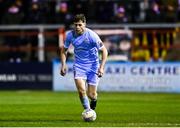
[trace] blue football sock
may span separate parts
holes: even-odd
[[[90,109],[90,105],[89,100],[87,96],[83,96],[85,97],[80,97],[81,103],[84,109]]]

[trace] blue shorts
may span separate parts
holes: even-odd
[[[92,69],[90,68],[86,68],[74,66],[73,69],[74,67],[74,79],[82,79],[86,80],[87,84],[95,86],[98,86],[99,80],[98,73],[97,75],[98,67]]]

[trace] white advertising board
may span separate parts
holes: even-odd
[[[180,92],[180,63],[134,63],[126,62],[128,63],[112,62],[108,62],[105,68],[105,72],[104,76],[100,79],[100,82],[98,88],[99,91],[112,91],[131,92]],[[58,61],[54,61],[53,64],[53,90],[56,91],[72,91],[76,90],[73,77],[73,64],[74,63],[70,62],[67,63],[68,67],[68,71],[65,77],[60,76],[60,62]]]

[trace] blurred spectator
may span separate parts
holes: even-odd
[[[24,14],[20,7],[16,2],[15,2],[11,4],[7,10],[7,11],[4,15],[2,20],[2,24],[9,25],[21,24],[24,16]],[[22,57],[20,52],[18,51],[20,50],[18,50],[21,45],[21,43],[19,39],[20,38],[16,36],[8,37],[10,36],[6,36],[5,39],[5,44],[3,44],[7,46],[11,49],[8,53],[7,56],[9,61],[13,62],[16,61],[20,62],[21,61],[21,57]],[[15,30],[13,31],[17,33],[20,30]]]
[[[117,10],[116,15],[115,13],[114,21],[117,23],[127,23],[128,22],[128,18],[126,14],[126,11],[124,6],[120,6]]]
[[[130,23],[176,23],[180,21],[180,0],[117,0],[107,0],[103,1],[99,0],[70,0],[72,1],[66,0],[0,0],[0,25],[10,25],[33,24],[35,25],[40,24],[61,24],[65,25],[67,30],[69,28],[71,21],[73,15],[77,13],[83,13],[87,16],[89,20],[88,24],[94,23],[99,24]],[[38,31],[37,29],[33,30],[28,30],[35,33],[31,35],[27,39],[24,37],[11,36],[1,37],[1,44],[6,45],[12,48],[12,49],[8,54],[9,59],[14,58],[13,61],[17,58],[21,58],[22,54],[18,52],[22,44],[25,45],[27,41],[32,48],[31,55],[31,60],[37,60],[37,51],[34,49],[37,47],[38,41],[37,35]],[[159,49],[147,48],[143,51],[139,48],[135,49],[135,57],[138,53],[142,56],[143,60],[148,61],[150,56],[158,59],[158,56],[161,56],[161,54],[166,55],[166,48],[162,50],[160,44]],[[105,44],[109,49],[109,55],[115,55],[119,47],[119,46],[110,39],[105,39]],[[164,44],[163,47],[167,44],[169,48],[172,43],[172,37],[173,35],[167,32],[162,35]],[[152,36],[148,37],[149,47],[153,46],[153,40]],[[157,36],[158,43],[160,43],[159,39],[162,36]],[[18,30],[12,30],[15,32],[21,32]],[[56,34],[53,38],[58,38]],[[141,48],[145,46],[141,44]],[[46,42],[50,43],[49,42],[46,38]],[[151,31],[148,35],[152,34]],[[136,51],[141,51],[137,52]]]
[[[127,8],[126,11],[127,9],[126,14],[128,18],[128,22],[131,22],[135,23],[136,22],[140,22],[140,12],[141,10],[140,5],[141,1],[137,1],[135,0],[130,2],[133,4],[128,4]]]
[[[149,3],[148,0],[142,0],[144,1],[140,1],[139,5],[140,4],[139,6],[140,8],[139,21],[141,22],[145,21],[146,13],[149,7]]]
[[[71,13],[72,11],[73,15],[80,13],[82,13],[86,14],[85,2],[87,1],[83,1],[71,0],[69,3],[70,9],[71,7]]]
[[[42,7],[42,3],[41,3],[37,0],[32,0],[34,1],[30,2],[30,6],[31,5],[28,9],[28,11],[26,19],[26,24],[45,24],[47,22],[46,19],[45,14],[46,10],[45,12]],[[30,58],[32,61],[37,61],[38,59],[37,54],[37,50],[34,49],[37,48],[38,44],[38,35],[34,34],[30,36],[29,35],[28,41],[29,39],[30,46],[32,49],[31,53]],[[39,33],[38,32],[37,30],[29,30],[30,33],[31,31],[35,33]]]
[[[43,13],[40,7],[40,3],[36,2],[32,2],[30,8],[28,10],[26,17],[26,24],[41,24],[46,23],[46,18],[44,12]]]
[[[56,18],[56,23],[59,24],[64,24],[66,27],[66,29],[70,29],[69,28],[72,18],[72,14],[69,13],[69,8],[67,3],[65,2],[58,2],[56,6],[56,14],[55,18],[56,16],[55,20]]]
[[[6,5],[5,5],[3,0],[0,0],[0,13],[3,14],[4,14],[6,7]],[[0,23],[2,20],[3,15],[0,15]]]
[[[87,0],[89,1],[83,0],[78,1],[74,0],[69,1],[67,0],[51,0],[53,1],[45,0],[28,0],[30,1],[22,0],[0,0],[0,13],[5,15],[0,15],[1,24],[5,22],[3,21],[8,18],[15,20],[21,20],[24,14],[23,22],[20,23],[27,24],[43,24],[66,23],[70,18],[72,14],[80,13],[84,13],[89,19],[89,23],[127,23],[134,22],[132,23],[143,22],[178,22],[179,11],[179,7],[180,3],[179,0],[121,0],[105,1]],[[10,8],[9,7],[12,3],[16,3],[16,5]],[[17,13],[15,16],[11,13]],[[59,19],[55,19],[58,17],[59,15]],[[13,22],[11,19],[9,22]],[[21,18],[16,18],[19,16]]]
[[[15,3],[14,3],[11,5],[10,6],[4,14],[2,18],[2,24],[10,25],[17,24],[21,24],[22,22],[22,20],[24,16],[24,14],[22,10],[20,10],[20,7]]]
[[[92,19],[98,23],[112,23],[113,15],[114,17],[114,12],[113,7],[114,9],[114,3],[112,1],[108,1],[104,2],[102,1],[98,1],[94,3],[97,8],[95,9],[97,9],[95,15],[96,13],[95,18],[97,19]]]
[[[96,22],[96,13],[97,7],[95,3],[95,0],[89,0],[87,6],[87,10],[92,10],[87,12],[87,17],[91,20],[88,20],[88,22],[92,22],[92,23]]]
[[[166,15],[165,17],[165,21],[168,22],[177,22],[177,13],[176,13],[178,9],[178,0],[168,0],[164,1],[162,0],[165,10],[164,11]]]
[[[177,15],[177,21],[180,21],[180,0],[178,0],[178,4]]]
[[[147,22],[151,22],[155,23],[156,22],[161,23],[159,22],[164,22],[164,11],[161,10],[160,5],[160,4],[155,1],[154,0],[151,4],[149,9],[147,10],[145,20]]]

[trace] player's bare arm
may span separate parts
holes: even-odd
[[[102,76],[104,73],[104,68],[107,58],[108,54],[107,50],[105,46],[103,46],[101,50],[100,49],[102,56],[101,63],[99,68],[98,71],[98,76],[101,77],[102,77]],[[102,43],[102,45],[103,45],[103,44]]]
[[[65,76],[67,68],[66,64],[67,50],[69,49],[62,47],[60,49],[60,53],[61,65],[60,74],[63,76]]]

